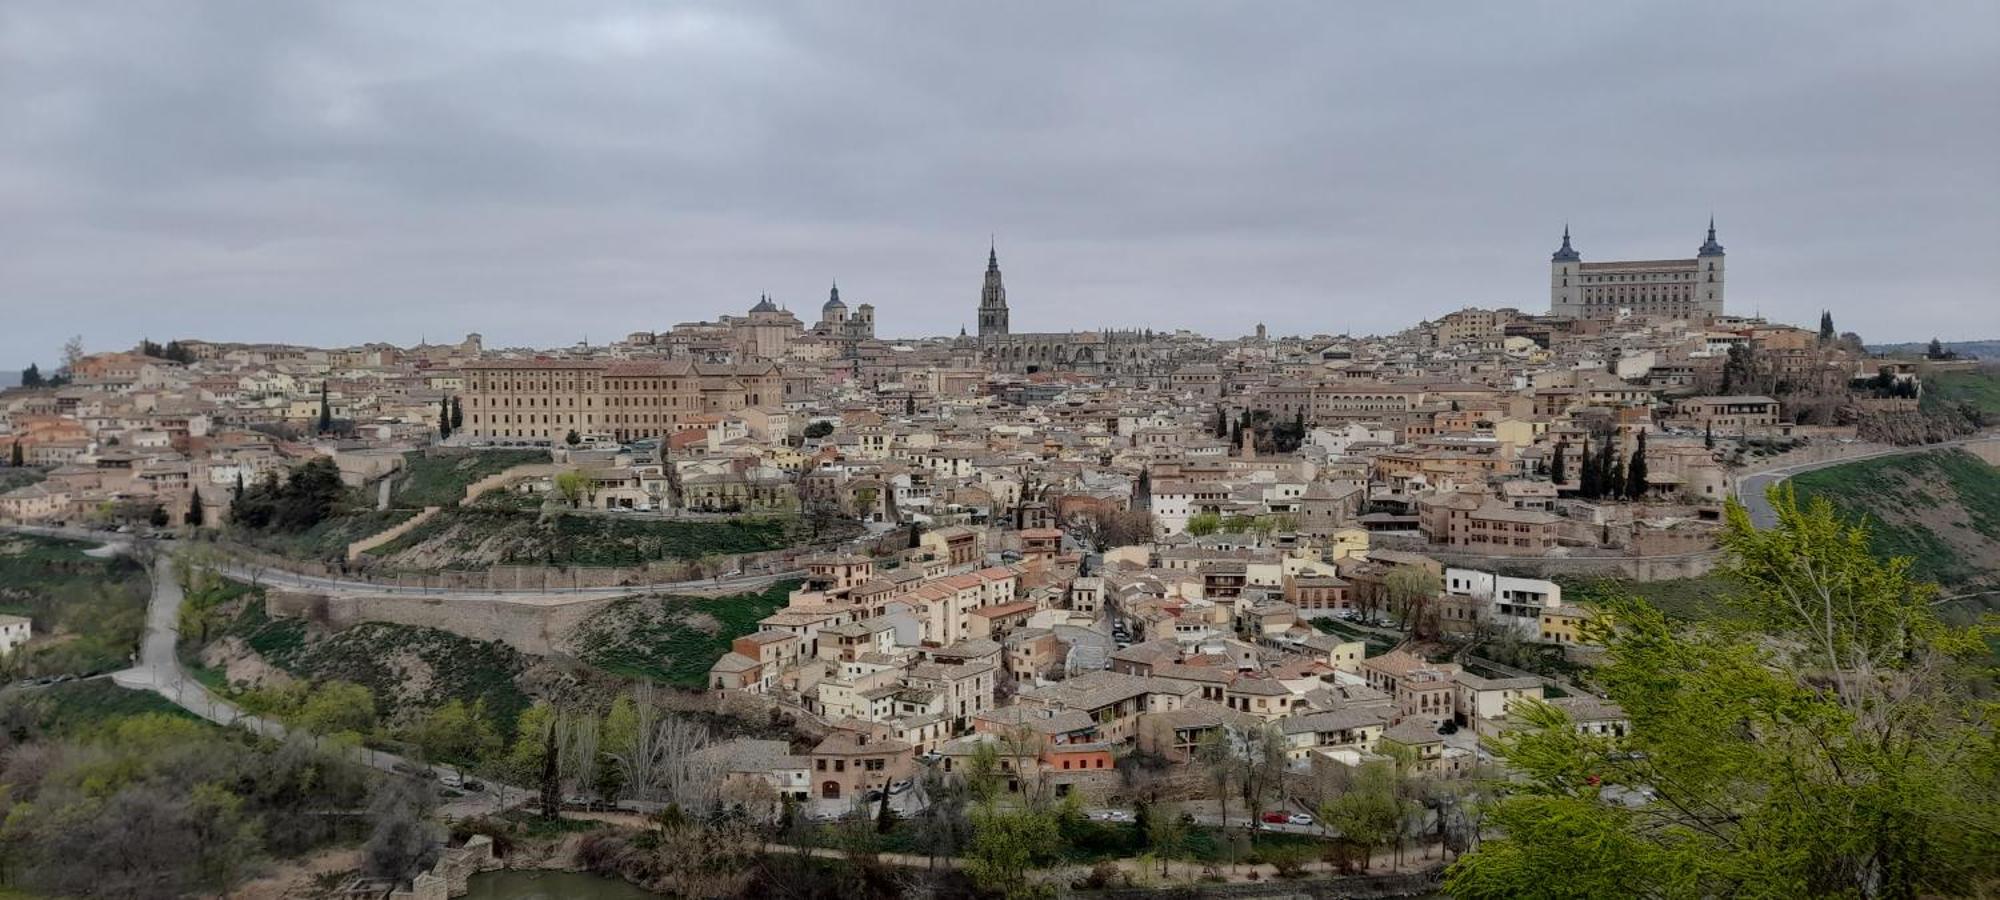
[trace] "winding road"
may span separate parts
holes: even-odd
[[[242,727],[266,738],[285,740],[289,729],[279,721],[247,713],[214,693],[184,670],[177,653],[179,616],[186,597],[173,571],[173,560],[163,553],[153,564],[152,589],[138,664],[112,675],[113,682],[123,688],[154,692],[192,713],[217,725]],[[439,811],[450,819],[495,812],[506,807],[506,796],[526,797],[526,791],[501,785],[486,785],[479,791],[463,791],[460,797],[448,798]],[[396,755],[364,747],[348,747],[338,751],[358,762],[386,772],[406,774],[425,770],[427,765]],[[450,766],[430,765],[432,772],[460,774]]]
[[[1776,526],[1776,515],[1766,496],[1768,488],[1784,481],[1797,474],[1842,465],[1887,457],[1931,452],[1980,442],[2000,440],[2000,436],[1985,434],[1977,436],[1932,444],[1887,449],[1883,451],[1810,461],[1771,469],[1740,477],[1736,484],[1736,499],[1745,505],[1758,528],[1770,528]]]

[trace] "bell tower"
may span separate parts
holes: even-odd
[[[990,246],[988,267],[985,274],[978,312],[978,336],[983,340],[1006,336],[1009,331],[1009,314],[1001,272],[997,263],[997,249]]]

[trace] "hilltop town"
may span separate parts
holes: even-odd
[[[1764,525],[1759,478],[1976,431],[1981,411],[1928,395],[1931,380],[1972,366],[1943,353],[1877,357],[1826,317],[1810,328],[1743,315],[1725,307],[1724,251],[1712,222],[1689,258],[1587,262],[1567,230],[1551,257],[1547,310],[1464,308],[1387,335],[1272,335],[1260,324],[1233,338],[1148,330],[1015,330],[996,247],[967,303],[977,330],[930,338],[888,338],[895,312],[845,301],[836,285],[808,322],[771,296],[712,319],[635,332],[611,344],[499,349],[473,333],[457,343],[336,347],[177,338],[104,353],[73,344],[60,365],[0,394],[0,523],[49,535],[178,538],[185,559],[248,586],[207,617],[184,659],[218,695],[252,705],[276,688],[320,677],[295,665],[314,649],[368,657],[351,629],[395,626],[489,648],[515,712],[617,679],[670,685],[741,721],[783,723],[782,733],[719,733],[705,752],[733,794],[830,820],[863,806],[921,815],[929,780],[999,767],[1008,793],[1077,798],[1106,822],[1168,797],[1223,825],[1250,815],[1271,830],[1319,834],[1315,789],[1390,758],[1436,780],[1484,772],[1527,700],[1546,701],[1585,734],[1622,737],[1630,721],[1587,677],[1601,659],[1602,589],[1704,579],[1721,564],[1725,504],[1743,498]],[[443,663],[427,660],[423,698],[383,688],[383,719],[451,694]],[[632,795],[562,776],[570,805],[620,804]],[[1243,785],[1208,789],[1217,754],[1244,758]],[[552,659],[588,669],[551,689]],[[291,644],[257,637],[293,627]]]

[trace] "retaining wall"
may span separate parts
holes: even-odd
[[[530,463],[516,466],[488,476],[467,486],[465,493],[458,505],[465,505],[471,503],[479,496],[491,490],[522,480],[532,478],[551,477],[560,470],[558,466],[548,463]]]
[[[398,538],[434,517],[441,511],[441,507],[432,506],[425,508],[417,515],[374,535],[351,543],[346,550],[346,558],[351,561],[358,558],[369,550],[386,544]]]
[[[543,656],[567,651],[566,638],[584,619],[622,598],[610,597],[512,598],[469,597],[460,595],[412,596],[319,593],[272,590],[266,594],[266,613],[271,616],[304,618],[338,630],[366,622],[383,622],[442,630],[471,639],[502,642],[524,653]]]

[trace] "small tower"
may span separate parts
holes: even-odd
[[[1705,242],[1699,248],[1697,257],[1699,281],[1696,297],[1698,308],[1711,315],[1722,315],[1724,310],[1725,252],[1717,240],[1716,229],[1713,217],[1711,217]]]
[[[1009,314],[1001,272],[997,263],[997,247],[990,246],[988,267],[985,274],[978,314],[978,336],[982,341],[1007,336],[1009,329]]]
[[[1561,247],[1551,256],[1551,315],[1579,318],[1585,317],[1582,290],[1582,280],[1580,272],[1581,256],[1572,246],[1569,229],[1565,224]]]

